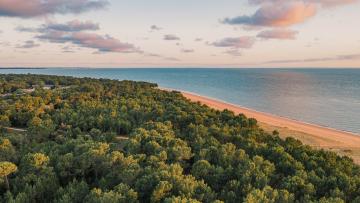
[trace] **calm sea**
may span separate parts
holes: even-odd
[[[360,134],[360,69],[247,69],[174,69],[169,68],[165,69],[10,69],[1,69],[0,73],[13,73],[22,74],[29,73],[38,74],[61,75],[80,77],[107,78],[113,79],[143,81],[153,82],[165,87],[188,91],[207,96],[260,111],[269,113],[302,121],[347,131],[351,131]]]

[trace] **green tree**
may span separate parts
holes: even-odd
[[[166,203],[200,203],[200,201],[197,201],[197,200],[184,197],[169,197],[171,198],[167,198],[163,201]]]
[[[47,119],[43,120],[42,119],[38,117],[34,117],[28,124],[28,131],[37,142],[40,142],[48,140],[51,133],[54,132],[55,128],[55,127],[52,120],[51,119]]]
[[[169,194],[173,187],[172,184],[166,181],[161,181],[156,187],[152,194],[151,198],[151,202],[160,202],[162,200]]]
[[[245,199],[244,203],[289,203],[294,202],[294,195],[290,194],[289,192],[285,190],[280,190],[282,191],[275,190],[268,186],[263,189],[264,190],[255,189],[250,192]]]
[[[113,189],[115,190],[112,190],[105,192],[100,189],[97,188],[92,190],[90,194],[86,197],[86,202],[93,203],[106,203],[110,202],[127,203],[136,203],[138,202],[137,197],[137,193],[132,189],[128,186],[123,184],[120,184]]]
[[[40,153],[36,153],[31,155],[30,154],[29,160],[31,165],[36,168],[38,169],[42,169],[42,168],[46,167],[49,162],[49,157],[44,154]]]
[[[16,153],[15,149],[10,140],[5,138],[6,139],[0,139],[0,161],[9,161],[15,157]]]
[[[10,188],[9,184],[8,175],[9,175],[17,171],[18,170],[16,165],[10,162],[0,162],[0,177],[4,180],[6,189],[9,190]]]
[[[7,127],[11,125],[9,117],[6,115],[0,115],[0,127]]]

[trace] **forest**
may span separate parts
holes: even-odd
[[[179,93],[160,90],[156,84],[141,82],[39,75],[10,75],[0,75],[0,202],[21,203],[54,202],[82,202],[99,203],[118,202],[129,203],[142,202],[191,203],[202,202],[217,203],[226,202],[267,203],[318,202],[323,203],[360,202],[360,168],[350,157],[341,157],[333,152],[313,149],[292,138],[280,139],[277,132],[269,135],[257,125],[257,121],[242,114],[236,116],[233,112],[215,110],[199,103],[190,102]]]

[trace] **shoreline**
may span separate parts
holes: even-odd
[[[346,155],[352,157],[356,163],[360,164],[360,135],[355,133],[335,129],[318,125],[295,120],[263,112],[258,111],[216,99],[196,94],[196,93],[168,88],[159,87],[159,89],[167,91],[176,91],[181,92],[183,96],[193,102],[199,102],[217,110],[223,110],[227,109],[234,112],[236,115],[242,113],[249,118],[255,118],[258,122],[260,127],[269,133],[275,130],[279,131],[281,138],[292,137],[302,141],[304,144],[309,145],[315,148],[328,150],[336,152],[341,155]]]

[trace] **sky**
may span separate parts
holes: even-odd
[[[232,67],[236,68],[267,67],[333,67],[360,68],[360,0],[180,0],[22,0],[0,0],[0,67],[169,67]]]

